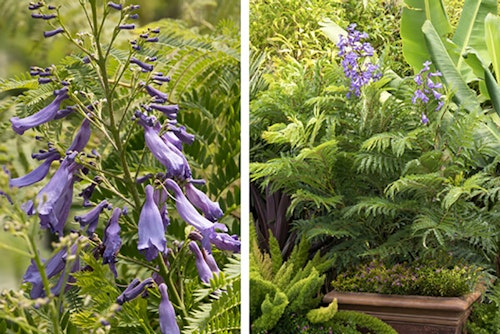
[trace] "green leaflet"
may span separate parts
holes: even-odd
[[[443,80],[454,94],[454,101],[468,111],[472,111],[480,108],[480,106],[475,93],[468,87],[448,53],[446,48],[442,41],[438,32],[430,21],[426,21],[422,27],[428,49],[433,63],[436,67],[443,75]]]

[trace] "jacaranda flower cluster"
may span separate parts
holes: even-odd
[[[220,270],[212,253],[212,247],[237,253],[240,249],[240,242],[237,236],[228,234],[228,227],[218,221],[225,215],[218,204],[198,188],[208,181],[193,178],[193,173],[183,150],[183,145],[193,143],[195,139],[178,121],[179,105],[170,103],[169,97],[161,88],[171,78],[154,70],[159,57],[141,52],[160,41],[160,29],[149,29],[130,41],[129,57],[114,79],[130,78],[125,86],[133,92],[126,108],[122,110],[115,110],[116,85],[112,87],[113,81],[107,78],[105,53],[100,44],[75,41],[60,19],[59,8],[40,1],[29,5],[33,18],[47,20],[54,29],[43,33],[46,38],[61,35],[76,43],[86,55],[78,58],[79,65],[100,74],[88,79],[101,84],[102,94],[90,94],[76,85],[70,73],[58,70],[55,65],[45,68],[31,66],[30,75],[37,78],[38,84],[53,88],[53,99],[47,106],[24,118],[14,117],[10,119],[13,130],[20,135],[39,127],[59,123],[67,119],[76,120],[80,125],[67,148],[41,137],[36,137],[38,141],[45,141],[47,146],[31,156],[42,164],[24,176],[12,177],[9,172],[9,184],[10,188],[22,188],[36,184],[51,176],[35,197],[21,205],[26,214],[37,217],[41,228],[49,230],[55,240],[70,240],[49,260],[45,261],[36,256],[24,275],[24,282],[29,283],[31,299],[57,296],[72,288],[76,273],[91,269],[80,256],[80,252],[89,252],[103,264],[108,266],[115,279],[120,280],[120,271],[116,267],[124,258],[119,256],[126,241],[128,254],[136,249],[132,262],[146,262],[149,278],[134,278],[116,299],[116,312],[120,312],[123,305],[141,296],[148,296],[147,289],[155,289],[160,299],[158,325],[163,334],[181,333],[177,322],[176,309],[184,310],[177,288],[169,278],[169,262],[174,251],[167,241],[168,229],[171,223],[169,208],[175,208],[181,219],[191,226],[188,240],[170,242],[173,246],[183,250],[191,259],[192,266],[197,270],[201,283],[209,284],[214,275],[219,275]],[[125,154],[131,130],[143,136],[142,156],[150,154],[162,169],[155,173],[142,174],[139,167],[133,174]],[[134,30],[136,26],[128,21],[137,19],[139,6],[110,2],[103,6],[104,16],[121,14],[113,32],[112,42],[122,30]],[[115,153],[122,172],[118,176],[102,169],[103,155]],[[97,152],[94,148],[104,137],[113,151]],[[84,202],[74,200],[74,190],[84,181],[90,183],[77,194]],[[79,213],[70,219],[71,210],[88,210]],[[0,194],[13,203],[10,196],[1,190]],[[100,324],[109,325],[109,320],[101,319]],[[119,123],[116,118],[120,112],[124,113]],[[176,299],[174,305],[168,298],[173,295]],[[91,44],[97,50],[85,49]],[[91,26],[99,21],[88,20]],[[92,7],[93,16],[99,12]],[[126,227],[127,237],[121,235]],[[91,1],[89,6],[95,6],[96,1]],[[118,181],[117,186],[109,180]]]
[[[367,33],[358,31],[355,29],[357,24],[350,24],[347,29],[347,36],[341,35],[337,44],[339,50],[338,55],[342,60],[341,62],[345,76],[350,80],[349,92],[347,93],[347,97],[350,98],[352,94],[359,97],[361,94],[361,88],[371,82],[379,80],[382,75],[377,64],[373,63],[368,59],[374,55],[374,50],[370,43],[362,41],[369,37]]]

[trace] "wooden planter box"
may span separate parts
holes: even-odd
[[[470,313],[472,304],[481,297],[481,292],[477,291],[462,297],[435,297],[419,296],[387,295],[371,293],[341,292],[332,291],[324,296],[323,302],[330,303],[336,298],[339,306],[339,310],[351,310],[363,312],[374,316],[382,320],[392,326],[398,333],[405,334],[458,334],[465,333],[465,323]]]

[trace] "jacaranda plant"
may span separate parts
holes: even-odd
[[[196,159],[184,154],[184,146],[209,138],[198,138],[188,130],[189,124],[181,124],[179,114],[186,111],[164,90],[171,80],[162,50],[167,41],[159,27],[137,28],[139,5],[95,0],[80,0],[79,5],[87,21],[77,30],[67,23],[71,17],[58,3],[32,2],[28,6],[32,19],[45,21],[44,38],[67,38],[81,53],[68,56],[60,65],[32,66],[29,73],[36,84],[15,99],[19,111],[10,120],[10,130],[43,147],[31,155],[40,165],[25,175],[16,175],[10,163],[3,169],[9,180],[9,189],[2,190],[0,199],[10,221],[4,228],[26,241],[27,249],[20,252],[32,258],[24,275],[22,292],[6,292],[0,302],[0,327],[2,332],[44,333],[115,332],[130,330],[135,333],[203,333],[215,329],[226,332],[239,332],[239,258],[240,242],[238,236],[230,233],[222,207],[205,190],[211,181],[200,176],[202,168],[192,167]],[[46,232],[53,241],[53,254],[45,261],[37,239]],[[236,165],[229,153],[225,158],[228,166]]]

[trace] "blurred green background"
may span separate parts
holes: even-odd
[[[6,78],[27,76],[31,65],[44,67],[57,62],[74,50],[64,38],[56,38],[44,39],[42,31],[49,30],[44,22],[32,19],[28,7],[30,0],[0,0],[0,82]],[[229,19],[239,25],[240,17],[240,0],[138,0],[125,2],[129,4],[139,4],[141,7],[139,11],[139,25],[144,25],[162,19],[181,20],[188,29],[199,34],[209,33],[214,30],[220,21]],[[29,258],[15,253],[16,248],[21,251],[25,248],[24,242],[16,238],[10,233],[4,231],[3,227],[13,222],[11,216],[17,216],[6,200],[0,198],[0,224],[2,228],[0,232],[0,289],[17,289],[29,263]],[[8,126],[9,115],[0,111],[0,166],[11,161],[6,161],[8,146],[16,145],[20,158],[29,157],[33,149],[32,138],[26,138],[14,135]],[[78,11],[79,1],[72,0],[45,1],[49,4],[62,5],[62,11],[67,13],[65,24],[74,27],[81,26],[84,21],[83,14]],[[0,171],[0,189],[8,189],[8,178],[6,174]],[[0,94],[0,105],[6,101],[8,96]],[[27,195],[26,191],[35,191],[31,189],[23,188],[23,199]],[[37,163],[30,161],[24,161],[34,168]],[[68,23],[68,17],[73,19]]]

